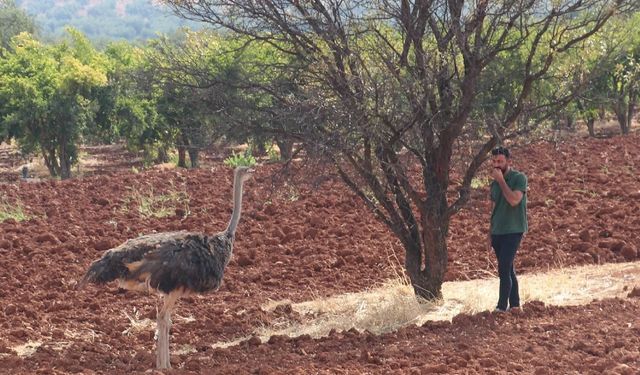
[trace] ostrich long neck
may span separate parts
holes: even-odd
[[[243,183],[239,175],[236,175],[234,179],[233,190],[233,209],[232,216],[228,225],[225,231],[228,237],[234,237],[240,218],[241,211],[242,207],[242,195]]]

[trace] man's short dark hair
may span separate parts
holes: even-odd
[[[510,156],[510,153],[508,149],[508,148],[500,146],[501,147],[494,148],[491,152],[492,155],[494,156],[499,155],[503,155],[507,158],[511,157]]]

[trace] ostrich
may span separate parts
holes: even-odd
[[[86,274],[78,285],[80,289],[88,283],[103,284],[117,279],[122,289],[159,292],[163,297],[163,306],[157,314],[157,328],[158,336],[156,366],[161,369],[170,368],[169,333],[171,322],[171,314],[176,302],[180,297],[195,293],[201,293],[217,290],[221,284],[224,271],[232,255],[233,243],[241,212],[243,183],[250,178],[255,170],[245,167],[237,167],[234,172],[233,193],[233,209],[231,218],[226,229],[222,232],[212,235],[183,231],[161,233],[145,235],[129,240],[115,248],[105,251],[101,258],[91,264]]]

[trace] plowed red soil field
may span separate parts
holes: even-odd
[[[357,331],[335,332],[323,338],[273,336],[266,344],[250,339],[230,348],[213,348],[211,344],[251,335],[255,330],[294,312],[286,308],[268,312],[260,307],[270,299],[298,302],[338,293],[361,291],[394,276],[405,255],[398,241],[334,175],[317,183],[278,183],[279,165],[264,165],[245,186],[242,215],[234,251],[220,291],[180,300],[171,333],[173,374],[199,374],[426,373],[640,374],[640,292],[631,290],[627,298],[596,301],[586,306],[557,307],[535,302],[525,304],[523,313],[459,315],[450,322],[430,322],[379,336]],[[0,374],[52,374],[85,373],[120,374],[144,373],[155,365],[154,330],[132,330],[132,320],[155,319],[157,299],[154,295],[121,291],[114,285],[76,290],[76,282],[102,252],[140,234],[178,230],[217,232],[224,229],[231,213],[231,169],[214,160],[200,170],[152,169],[137,173],[116,157],[94,148],[94,156],[110,166],[85,177],[62,181],[22,181],[8,172],[1,174],[0,198],[13,205],[20,203],[29,220],[0,222]],[[640,241],[640,134],[606,139],[573,139],[557,145],[543,142],[515,149],[515,167],[529,176],[529,231],[515,260],[519,273],[530,273],[562,266],[639,260]],[[453,219],[449,239],[449,267],[446,280],[463,280],[484,277],[496,267],[493,254],[487,249],[486,234],[489,206],[487,186],[475,188],[469,205]],[[174,196],[179,206],[170,206],[168,217],[146,217],[138,209],[144,197]],[[180,354],[177,349],[188,346],[193,350]]]

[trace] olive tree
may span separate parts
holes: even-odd
[[[78,145],[81,141],[83,130],[95,122],[98,106],[95,96],[96,89],[105,85],[107,81],[104,69],[104,62],[88,41],[77,31],[69,29],[69,39],[53,45],[42,44],[27,33],[20,34],[12,39],[12,52],[0,59],[0,133],[4,139],[16,138],[24,153],[40,152],[51,175],[65,179],[71,177],[71,167],[78,159]]]

